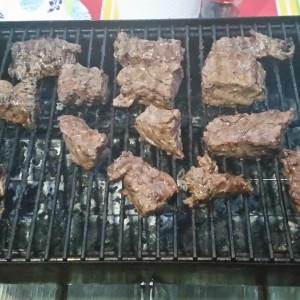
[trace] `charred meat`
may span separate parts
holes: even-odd
[[[66,146],[70,153],[71,158],[75,163],[79,165],[83,168],[87,170],[91,169],[98,163],[106,159],[110,152],[108,148],[108,138],[105,133],[100,133],[96,130],[91,129],[86,123],[83,119],[70,115],[63,115],[58,118],[59,122],[59,126],[65,140]]]
[[[202,157],[198,156],[199,167],[193,167],[189,170],[184,179],[185,181],[186,188],[190,191],[192,195],[184,201],[185,204],[192,208],[200,203],[204,203],[211,200],[218,198],[228,197],[246,193],[251,193],[253,189],[250,183],[241,176],[235,176],[228,173],[219,173],[218,167],[216,163],[206,154]]]
[[[11,50],[12,54],[12,63],[8,71],[11,77],[15,77],[19,80],[23,80],[27,78],[33,78],[37,80],[47,76],[57,76],[63,64],[70,64],[76,62],[76,54],[81,52],[81,46],[77,44],[73,44],[57,38],[43,38],[36,40],[29,40],[22,42],[15,42],[12,46]]]
[[[288,179],[289,187],[289,194],[293,202],[298,213],[300,213],[300,152],[296,151],[292,151],[286,150],[284,152],[284,156],[282,160],[284,167],[284,176]]]
[[[39,112],[39,108],[37,103],[36,94],[37,90],[36,83],[31,81],[26,81],[18,83],[14,88],[13,85],[7,81],[1,79],[0,84],[0,118],[9,121],[20,124],[26,128],[26,129],[31,130],[35,127],[37,117]]]
[[[123,179],[124,185],[123,193],[133,205],[140,214],[145,217],[153,213],[159,212],[166,204],[166,203],[174,194],[179,192],[179,189],[175,182],[171,176],[152,167],[147,163],[142,160],[142,158],[134,156],[129,152],[122,152],[121,156],[115,160],[113,164],[107,170],[110,181],[115,181]]]
[[[184,155],[182,151],[181,132],[180,123],[181,119],[181,115],[178,109],[169,110],[158,108],[152,105],[151,105],[146,108],[146,110],[136,118],[135,127],[139,133],[141,137],[151,144],[161,149],[165,150],[169,154],[173,155],[179,159],[183,159]]]
[[[239,157],[252,157],[271,156],[277,154],[280,149],[283,135],[285,132],[287,127],[293,118],[293,110],[282,112],[278,110],[269,110],[264,112],[250,115],[245,113],[227,116],[221,116],[216,118],[207,125],[206,132],[204,132],[204,139],[207,144],[209,151],[216,155]]]
[[[181,64],[183,58],[184,50],[181,46],[181,42],[173,39],[169,40],[163,39],[156,41],[150,41],[137,38],[138,37],[129,38],[125,32],[120,32],[114,44],[115,52],[115,56],[124,67],[117,76],[117,80],[120,87],[120,95],[113,100],[113,105],[120,107],[129,107],[137,100],[144,105],[148,105],[152,104],[160,108],[172,109],[174,105],[174,99],[177,93],[183,77],[183,70]]]
[[[205,104],[216,106],[230,106],[243,105],[247,106],[256,101],[262,101],[266,100],[265,80],[266,73],[261,63],[256,60],[259,58],[269,56],[282,60],[293,57],[295,46],[292,39],[283,40],[272,38],[250,30],[251,37],[224,37],[213,43],[212,48],[205,62],[202,72],[202,99]]]
[[[58,86],[57,90],[59,99],[62,103],[67,104],[71,104],[79,106],[85,105],[90,106],[90,105],[105,104],[107,103],[109,94],[108,86],[108,82],[109,78],[103,71],[95,67],[89,68],[84,67],[78,63],[73,64],[63,64],[58,80]]]

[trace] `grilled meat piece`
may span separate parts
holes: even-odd
[[[178,109],[169,110],[163,109],[158,108],[152,105],[151,105],[146,108],[146,110],[136,118],[135,127],[143,139],[144,139],[151,144],[166,151],[170,154],[174,155],[176,158],[183,159],[184,155],[182,151],[181,132],[180,123],[181,119],[181,115]]]
[[[115,181],[123,179],[124,183],[124,188],[123,193],[133,205],[140,214],[145,217],[153,213],[159,212],[166,204],[166,203],[174,194],[179,192],[179,189],[175,182],[171,176],[152,167],[147,163],[142,160],[142,158],[134,156],[129,152],[122,152],[121,156],[115,160],[113,164],[109,166],[107,170],[110,181]]]
[[[108,86],[108,82],[109,78],[103,71],[95,67],[87,68],[77,63],[73,64],[65,64],[62,66],[58,80],[58,86],[57,91],[59,100],[65,104],[74,104],[80,106],[84,105],[91,106],[89,105],[105,104],[107,103],[109,94]]]
[[[202,100],[206,105],[221,106],[251,105],[254,101],[264,101],[266,98],[265,81],[266,73],[261,64],[255,59],[267,56],[271,56],[281,60],[289,58],[293,56],[295,48],[294,43],[292,39],[282,40],[268,37],[250,30],[251,37],[233,37],[235,38],[224,37],[213,43],[212,48],[204,64],[202,72]]]
[[[300,152],[296,151],[292,151],[286,150],[282,153],[284,154],[284,158],[282,160],[284,167],[284,173],[283,171],[284,176],[288,179],[289,185],[289,194],[293,202],[298,213],[300,213]]]
[[[120,85],[120,95],[113,100],[113,105],[119,107],[128,107],[132,105],[135,100],[138,100],[140,104],[148,105],[152,104],[158,107],[169,109],[174,108],[174,99],[177,93],[183,77],[183,70],[178,68],[178,64],[173,62],[168,63],[154,64],[146,67],[142,64],[125,67],[120,71],[117,77],[118,84]]]
[[[74,162],[82,167],[87,170],[91,169],[98,163],[106,159],[110,152],[108,148],[108,138],[105,133],[100,133],[96,130],[91,129],[86,123],[83,119],[70,115],[63,115],[58,118],[59,122],[59,126],[64,138],[67,148],[70,152],[71,158]]]
[[[265,81],[266,73],[261,64],[252,56],[246,53],[238,52],[234,51],[230,54],[225,52],[217,51],[214,48],[209,54],[202,71],[202,99],[205,104],[216,106],[230,106],[243,105],[248,106],[257,101],[266,101]]]
[[[120,32],[117,38],[114,43],[114,55],[121,64],[123,66],[136,65],[141,63],[149,66],[156,62],[164,63],[175,62],[180,63],[183,59],[184,50],[181,46],[181,41],[173,39],[160,39],[157,41],[152,41],[135,37],[130,37],[124,32]]]
[[[255,30],[250,30],[249,32],[251,36],[249,37],[242,37],[240,36],[231,38],[227,37],[223,37],[214,43],[213,47],[215,50],[222,51],[229,54],[235,51],[247,53],[251,55],[256,58],[262,58],[268,56],[281,60],[283,60],[294,57],[295,46],[292,37],[285,40],[270,37],[254,31]]]
[[[249,182],[245,180],[242,176],[235,176],[228,173],[219,173],[218,167],[216,163],[206,154],[202,157],[198,156],[198,162],[200,167],[193,167],[189,170],[184,179],[187,189],[191,192],[192,196],[183,201],[187,205],[192,208],[198,204],[201,203],[218,198],[228,197],[233,196],[240,194],[247,193],[251,193],[253,190],[253,188]]]
[[[20,124],[26,128],[30,130],[34,129],[39,110],[36,98],[36,94],[37,90],[36,83],[31,81],[26,81],[18,83],[17,85],[13,87],[12,84],[4,80],[0,80],[0,118],[9,121]]]
[[[15,77],[19,80],[23,80],[27,78],[34,78],[37,80],[47,76],[57,76],[63,64],[68,63],[75,63],[76,60],[75,55],[81,52],[81,46],[77,44],[73,44],[57,38],[44,38],[36,40],[29,40],[22,42],[16,42],[13,44],[11,49],[12,53],[12,63],[8,71],[11,77]]]
[[[180,63],[183,59],[184,50],[181,46],[181,42],[177,40],[169,40],[161,39],[157,41],[153,41],[143,40],[136,37],[130,38],[123,32],[118,35],[118,37],[114,44],[115,50],[115,56],[124,67],[117,76],[117,80],[120,87],[120,95],[113,100],[113,105],[120,107],[129,107],[136,100],[145,105],[154,105],[161,108],[172,109],[174,105],[174,99],[177,93],[183,77],[183,70]]]
[[[271,156],[279,152],[281,145],[281,141],[287,127],[293,118],[293,110],[282,112],[278,110],[269,110],[264,112],[250,115],[245,113],[227,116],[221,116],[216,118],[207,125],[206,132],[204,132],[204,139],[207,144],[209,150],[216,155],[232,156],[237,157],[249,157]]]

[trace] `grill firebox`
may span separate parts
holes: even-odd
[[[293,209],[287,191],[287,183],[282,174],[282,167],[279,159],[217,159],[221,170],[244,175],[253,182],[254,190],[253,195],[217,200],[199,209],[188,209],[181,202],[187,195],[182,192],[171,200],[169,209],[163,215],[141,218],[121,194],[122,183],[111,184],[107,182],[106,167],[125,150],[131,151],[152,165],[172,175],[181,186],[183,176],[196,161],[196,157],[206,149],[201,137],[207,123],[219,114],[233,114],[237,112],[258,112],[272,108],[283,110],[294,108],[295,118],[286,135],[284,146],[290,149],[300,148],[299,97],[298,85],[300,81],[300,30],[297,18],[284,19],[200,21],[103,22],[0,23],[0,78],[10,80],[7,70],[11,60],[10,49],[13,42],[42,37],[57,37],[81,44],[83,50],[77,60],[85,66],[102,68],[110,77],[111,99],[119,93],[115,78],[121,68],[113,56],[113,43],[120,29],[142,38],[155,39],[159,37],[180,39],[186,51],[183,65],[185,76],[176,99],[176,106],[182,113],[182,133],[185,157],[183,161],[175,160],[146,143],[142,142],[133,127],[135,116],[142,111],[142,107],[137,105],[129,109],[120,109],[107,105],[96,110],[64,107],[57,100],[55,77],[43,79],[39,82],[39,94],[42,113],[38,121],[36,130],[30,133],[19,126],[0,120],[0,161],[6,163],[9,175],[8,188],[0,223],[0,264],[16,261],[26,262],[91,261],[95,262],[136,261],[141,262],[176,261],[248,263],[254,265],[259,262],[300,263],[300,218]],[[223,36],[247,35],[250,29],[278,38],[292,37],[296,45],[296,51],[293,59],[282,61],[266,58],[262,62],[267,72],[266,82],[269,98],[265,104],[255,105],[249,109],[207,108],[201,104],[200,74],[203,64],[213,41]],[[111,155],[108,162],[91,172],[84,171],[70,161],[57,124],[57,117],[63,114],[72,114],[83,117],[90,126],[108,134],[110,141]]]

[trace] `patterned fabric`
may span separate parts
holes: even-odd
[[[118,3],[121,0],[0,0],[0,21],[35,20],[86,20],[90,19],[99,20],[116,20],[120,18]],[[239,9],[239,16],[244,17],[267,16],[271,16],[300,15],[300,0],[240,0],[241,2]],[[199,0],[199,4],[202,1],[210,1],[208,0]],[[152,3],[154,1],[150,0],[148,1]],[[187,2],[190,0],[182,0]],[[167,0],[161,0],[162,2]]]
[[[91,20],[91,15],[85,5],[79,0],[0,0],[0,21],[6,21],[47,20]]]

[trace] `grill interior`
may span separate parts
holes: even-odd
[[[300,81],[300,36],[298,18],[285,19],[202,21],[99,22],[3,23],[0,28],[0,78],[10,80],[7,70],[11,60],[10,50],[12,42],[43,37],[56,37],[81,44],[83,50],[77,60],[86,67],[99,66],[110,76],[111,99],[119,93],[115,78],[121,68],[113,56],[113,44],[118,31],[122,30],[142,38],[155,39],[159,37],[180,39],[186,51],[183,66],[185,75],[176,99],[176,107],[180,109],[182,116],[182,133],[185,157],[182,161],[173,159],[161,151],[140,140],[133,127],[134,119],[143,108],[137,105],[129,109],[118,109],[110,105],[92,109],[66,108],[57,101],[56,78],[42,79],[39,83],[39,93],[42,112],[35,131],[29,132],[19,126],[0,120],[0,162],[6,163],[9,175],[8,190],[2,205],[4,209],[0,223],[0,261],[72,261],[76,260],[109,261],[149,261],[166,260],[196,261],[289,262],[297,262],[300,258],[300,219],[291,205],[287,190],[287,183],[282,174],[282,167],[279,159],[217,159],[221,170],[243,175],[252,181],[255,190],[251,195],[217,200],[197,209],[188,209],[181,202],[187,195],[183,192],[171,200],[169,209],[160,215],[141,218],[121,194],[122,183],[107,183],[106,168],[124,150],[129,150],[154,166],[172,175],[181,186],[183,176],[196,161],[196,157],[206,149],[201,137],[208,121],[221,114],[233,114],[239,112],[258,112],[272,108],[286,110],[292,106],[295,110],[295,118],[286,135],[284,146],[290,149],[296,149],[300,146],[299,99],[298,85]],[[252,28],[259,32],[278,38],[292,37],[296,45],[296,53],[292,60],[280,61],[267,58],[262,60],[267,76],[268,99],[266,103],[253,106],[249,109],[207,108],[201,104],[200,75],[203,64],[213,41],[223,36],[247,35]],[[112,151],[108,162],[101,165],[93,172],[86,172],[71,162],[57,125],[57,117],[63,114],[72,114],[83,117],[90,126],[108,134]]]

